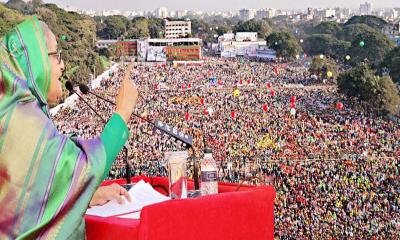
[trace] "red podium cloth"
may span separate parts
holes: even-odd
[[[186,239],[230,239],[250,239],[258,240],[273,239],[274,231],[274,207],[275,191],[273,187],[264,187],[242,186],[239,192],[234,192],[237,188],[236,184],[219,183],[219,192],[224,194],[212,195],[194,199],[174,200],[153,205],[143,208],[141,215],[141,220],[124,219],[115,217],[105,218],[85,215],[86,225],[86,233],[87,239],[116,239],[121,240],[126,239],[137,240]],[[131,182],[136,182],[142,179],[156,187],[159,192],[166,194],[163,188],[168,189],[168,179],[157,177],[152,178],[144,177],[134,177]],[[108,185],[113,183],[124,184],[125,180],[105,181],[102,185]],[[193,190],[193,182],[188,180],[188,188]]]

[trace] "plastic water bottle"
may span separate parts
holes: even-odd
[[[206,148],[204,152],[204,157],[202,161],[201,162],[201,185],[200,189],[201,189],[202,196],[212,194],[217,194],[218,192],[218,181],[217,168],[215,160],[213,158],[212,154],[212,150],[208,148]]]

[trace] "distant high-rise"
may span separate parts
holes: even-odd
[[[259,19],[268,18],[273,18],[275,15],[275,9],[269,8],[267,9],[260,9],[256,11],[256,19],[261,20]]]
[[[368,2],[363,3],[365,4],[360,4],[360,15],[371,15],[373,10],[373,4]]]
[[[156,17],[161,18],[167,18],[168,16],[168,11],[166,7],[161,7],[157,9],[156,9],[155,13]]]
[[[242,9],[240,10],[239,11],[239,16],[241,20],[246,21],[247,21],[251,19],[255,18],[256,12],[256,10],[252,9]]]
[[[177,10],[175,16],[177,18],[181,18],[188,15],[188,10]]]

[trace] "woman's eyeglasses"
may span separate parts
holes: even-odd
[[[59,50],[54,52],[50,52],[49,51],[48,56],[56,56],[57,58],[58,64],[61,64],[62,59],[62,55],[61,50]]]

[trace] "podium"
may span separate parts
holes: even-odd
[[[144,207],[141,212],[141,220],[127,219],[115,217],[105,218],[85,215],[87,239],[114,239],[121,240],[125,239],[138,240],[165,240],[170,239],[203,240],[234,240],[238,239],[265,240],[274,238],[274,208],[275,190],[272,186],[265,187],[243,186],[236,192],[237,184],[219,183],[219,194],[200,197],[192,199],[172,200]],[[168,179],[159,177],[134,177],[131,182],[137,182],[142,179],[150,184],[158,191],[165,194],[168,187]],[[103,185],[115,183],[124,184],[125,180],[105,181]],[[193,189],[193,182],[188,180],[188,189]]]

